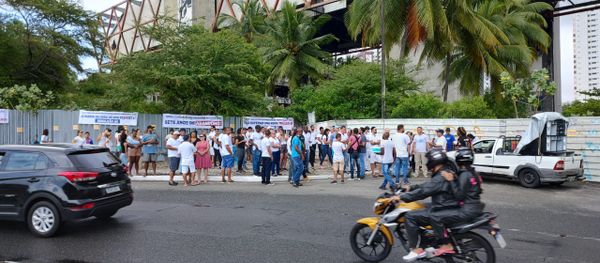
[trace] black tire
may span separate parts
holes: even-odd
[[[61,221],[61,217],[55,205],[50,202],[46,201],[41,201],[32,205],[29,210],[27,214],[27,223],[30,230],[35,236],[46,238],[54,236],[60,227],[62,222]]]
[[[366,245],[370,234],[373,232],[368,225],[362,224],[357,223],[353,228],[350,234],[350,242],[352,249],[356,255],[366,262],[379,262],[387,258],[391,252],[392,246],[391,242],[379,229],[376,234],[370,247]]]
[[[487,239],[476,233],[472,232],[468,232],[466,233],[453,235],[456,241],[461,248],[463,253],[459,254],[455,254],[451,256],[446,257],[446,262],[458,263],[459,262],[471,262],[494,263],[496,262],[496,257],[495,252],[492,246]],[[484,259],[481,257],[485,257]]]
[[[117,210],[113,210],[115,211],[111,211],[105,212],[95,215],[96,218],[100,220],[109,220],[119,211]]]
[[[535,188],[539,187],[541,183],[539,174],[534,170],[529,168],[526,168],[519,171],[519,181],[522,186],[529,188]]]

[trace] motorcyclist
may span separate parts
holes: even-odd
[[[481,202],[480,195],[482,191],[481,185],[482,181],[480,177],[471,166],[473,164],[474,156],[472,150],[466,147],[462,147],[457,150],[455,161],[459,168],[457,174],[446,171],[442,171],[442,176],[451,183],[452,193],[456,199],[460,200],[461,207],[458,210],[458,214],[452,213],[433,213],[431,216],[431,224],[434,229],[444,229],[444,224],[446,226],[462,222],[468,222],[482,214],[485,205]],[[445,236],[437,242],[442,245],[436,250],[435,255],[450,254],[454,253],[453,247],[450,241]]]
[[[451,182],[446,180],[441,174],[443,170],[451,174],[451,170],[448,167],[448,159],[443,150],[435,148],[426,153],[427,163],[427,167],[432,173],[431,181],[421,184],[413,186],[408,186],[406,190],[410,191],[394,198],[407,202],[412,202],[431,197],[431,203],[426,209],[411,211],[405,216],[406,220],[406,227],[408,238],[408,245],[411,250],[409,254],[403,257],[404,261],[409,262],[426,257],[426,253],[424,249],[418,247],[419,233],[419,227],[429,225],[431,215],[441,213],[445,213],[452,210],[454,214],[458,214],[459,202],[452,193]],[[443,233],[443,224],[442,229],[435,232],[437,233]]]

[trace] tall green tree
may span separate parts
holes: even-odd
[[[279,12],[268,22],[269,28],[268,34],[271,38],[271,42],[262,48],[264,59],[270,69],[270,76],[269,80],[273,82],[287,80],[291,89],[298,87],[301,83],[303,79],[308,78],[315,80],[322,78],[328,69],[326,61],[330,58],[330,54],[322,50],[320,46],[331,42],[337,40],[333,35],[329,34],[321,36],[316,36],[318,30],[331,18],[326,15],[321,15],[315,18],[302,11],[297,11],[296,7],[293,3],[286,1]]]
[[[264,34],[267,30],[267,25],[265,20],[267,16],[267,10],[260,4],[259,0],[235,0],[232,6],[237,6],[241,12],[239,18],[228,14],[222,14],[219,18],[219,27],[232,29],[240,33],[249,43],[253,41],[257,35]]]

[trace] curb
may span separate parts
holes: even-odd
[[[165,175],[161,176],[149,176],[145,177],[139,176],[130,177],[132,182],[168,182],[170,176]],[[255,176],[237,176],[233,175],[232,177],[235,182],[256,183],[261,183],[261,177]],[[281,175],[283,176],[271,177],[271,182],[287,182],[287,175]],[[315,175],[307,177],[311,180],[326,180],[330,178],[330,176],[324,175]],[[221,176],[208,176],[208,182],[221,182]],[[182,177],[179,175],[175,175],[175,181],[180,181]]]

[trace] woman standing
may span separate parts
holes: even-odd
[[[246,142],[247,142],[243,133],[243,129],[242,128],[238,128],[234,139],[236,147],[237,163],[237,167],[238,167],[237,171],[238,173],[242,173],[246,172],[243,169],[244,160],[246,152]]]
[[[413,148],[412,144],[414,143],[414,136],[412,132],[408,131],[406,133],[408,136],[410,140],[410,143],[408,144],[409,162],[409,175],[415,172],[415,164]]]
[[[40,144],[47,144],[47,143],[51,142],[49,138],[49,131],[48,129],[44,129],[41,136],[40,140]]]
[[[118,151],[120,160],[123,165],[128,166],[127,149],[127,137],[128,139],[127,131],[128,130],[124,129],[120,131],[119,130],[117,141],[118,139],[118,143],[117,150]]]
[[[204,178],[203,183],[208,183],[208,174],[209,170],[212,166],[211,157],[209,152],[211,147],[209,142],[207,140],[206,135],[204,133],[200,135],[198,143],[196,143],[196,148],[197,150],[195,158],[195,163],[197,175],[198,180],[194,182],[194,185],[198,185],[200,180],[202,182],[202,175],[204,172]]]
[[[279,139],[281,146],[281,159],[280,166],[282,171],[287,171],[287,166],[288,156],[287,145],[288,133],[282,130],[278,139]]]
[[[323,154],[321,158],[320,163],[321,169],[323,166],[323,162],[325,159],[327,157],[331,165],[333,165],[333,162],[332,153],[330,149],[330,145],[331,143],[329,137],[330,133],[330,129],[326,129],[321,137],[322,144],[321,145],[321,151],[323,151]]]
[[[196,145],[199,141],[198,134],[197,136],[197,132],[198,131],[195,130],[191,131],[190,136],[190,141],[195,147]]]
[[[139,163],[141,155],[141,145],[142,147],[141,141],[139,137],[139,130],[133,128],[131,135],[127,139],[127,143],[129,163],[129,170],[131,176],[139,174]],[[135,173],[133,172],[133,168],[135,168]]]

